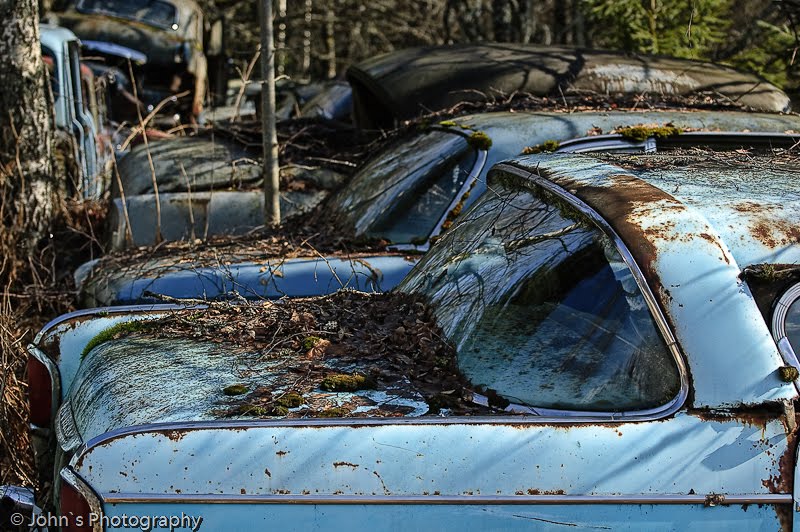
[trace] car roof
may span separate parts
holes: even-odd
[[[787,111],[790,107],[790,100],[783,91],[751,74],[740,73],[730,68],[704,62],[665,57],[623,54],[614,52],[573,48],[500,43],[418,47],[401,50],[377,56],[349,68],[346,75],[353,87],[356,122],[365,127],[388,127],[396,120],[410,119],[428,111],[445,109],[465,100],[483,100],[492,96],[525,93],[537,96],[558,95],[560,90],[571,89],[605,95],[620,93],[632,94],[651,93],[680,95],[713,92],[727,101],[733,101],[755,110],[773,112]]]
[[[687,358],[695,384],[695,407],[718,408],[789,399],[797,393],[793,386],[781,386],[775,371],[784,364],[755,300],[739,276],[746,266],[759,262],[800,262],[800,230],[796,221],[800,206],[800,186],[797,155],[699,151],[650,155],[560,154],[522,156],[496,168],[490,179],[498,179],[502,169],[572,197],[607,223],[624,243],[650,287]]]

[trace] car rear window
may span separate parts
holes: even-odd
[[[612,241],[580,213],[559,201],[541,200],[532,190],[495,188],[484,194],[456,228],[428,253],[401,286],[402,290],[425,293],[435,308],[438,322],[457,350],[459,368],[476,388],[490,389],[513,404],[559,410],[610,412],[643,410],[665,405],[680,392],[680,378],[677,365],[661,336],[632,273]]]

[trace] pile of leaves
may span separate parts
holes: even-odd
[[[230,385],[223,392],[237,398],[217,414],[223,416],[351,417],[361,414],[353,411],[358,407],[373,406],[369,416],[401,416],[408,413],[407,408],[389,405],[369,405],[369,400],[359,396],[357,402],[331,408],[329,403],[319,402],[320,393],[353,392],[360,390],[388,390],[409,389],[423,397],[428,406],[428,414],[476,415],[493,413],[493,409],[473,404],[469,383],[458,370],[455,350],[444,338],[430,307],[417,297],[403,293],[371,294],[343,290],[329,296],[240,305],[213,303],[206,308],[179,311],[165,318],[150,322],[138,322],[132,327],[123,326],[102,337],[104,341],[130,336],[144,335],[149,338],[182,339],[223,344],[228,352],[247,352],[249,358],[267,361],[279,367],[281,387]]]

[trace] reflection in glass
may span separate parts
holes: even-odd
[[[393,146],[373,158],[358,172],[344,189],[332,199],[332,208],[346,218],[355,230],[356,234],[385,239],[393,243],[411,243],[427,239],[466,180],[476,160],[476,150],[470,149],[465,138],[459,134],[435,130],[414,137],[405,143]]]
[[[606,235],[566,207],[544,203],[528,190],[505,190],[495,185],[495,194],[487,191],[460,223],[433,248],[404,282],[400,289],[424,293],[432,302],[440,325],[457,348],[460,368],[473,385],[491,388],[514,403],[544,408],[590,411],[639,410],[663,405],[678,394],[680,383],[677,368],[659,333],[630,270]]]

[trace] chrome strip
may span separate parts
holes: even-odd
[[[44,325],[33,340],[33,344],[39,344],[43,338],[55,327],[64,322],[77,318],[86,318],[105,317],[114,314],[153,312],[159,313],[174,310],[189,308],[203,308],[203,306],[194,303],[186,305],[169,304],[131,305],[99,307],[79,310],[63,314],[55,318]]]
[[[728,144],[732,147],[742,142],[750,142],[756,144],[752,147],[771,148],[789,148],[796,144],[800,136],[791,134],[766,132],[719,132],[691,131],[664,138],[648,137],[644,142],[629,140],[618,134],[609,134],[576,138],[561,143],[554,153],[583,153],[603,151],[615,151],[625,149],[638,149],[645,153],[654,152],[660,147],[698,146],[705,144]]]
[[[659,330],[678,367],[681,383],[681,388],[677,396],[671,401],[661,407],[641,412],[640,414],[656,416],[664,416],[669,415],[677,411],[687,398],[689,389],[688,372],[674,336],[663,313],[661,306],[653,294],[643,274],[626,245],[608,222],[588,205],[556,184],[532,172],[504,163],[499,163],[493,167],[493,171],[503,171],[521,178],[530,180],[532,183],[566,201],[584,214],[613,241],[624,261],[631,271],[649,308]]]
[[[43,352],[33,344],[29,344],[26,349],[29,354],[44,365],[49,373],[51,385],[51,404],[50,425],[53,426],[61,400],[61,378],[58,366]]]
[[[784,363],[800,370],[800,362],[795,351],[788,338],[786,331],[785,323],[790,306],[800,300],[800,283],[797,283],[785,291],[778,300],[773,311],[770,329],[775,340],[779,351],[784,361]],[[794,381],[796,386],[800,391],[800,377]]]
[[[797,283],[785,291],[778,300],[774,309],[771,322],[771,328],[773,336],[776,342],[779,342],[786,337],[785,322],[789,309],[800,297],[800,283]]]
[[[227,503],[244,504],[351,504],[385,505],[393,504],[450,505],[532,505],[565,504],[699,504],[708,505],[709,495],[625,495],[619,496],[597,495],[532,495],[509,496],[430,495],[426,496],[414,495],[390,495],[386,496],[366,495],[234,495],[212,494],[148,494],[126,493],[102,493],[103,502],[114,504],[123,503],[182,503],[223,504]],[[714,504],[791,504],[793,499],[791,494],[720,495],[714,498]]]
[[[95,493],[93,489],[76,473],[66,466],[60,472],[61,482],[65,482],[78,491],[88,504],[91,512],[97,518],[92,527],[93,532],[103,532],[102,518],[103,514],[101,501],[102,497]]]

